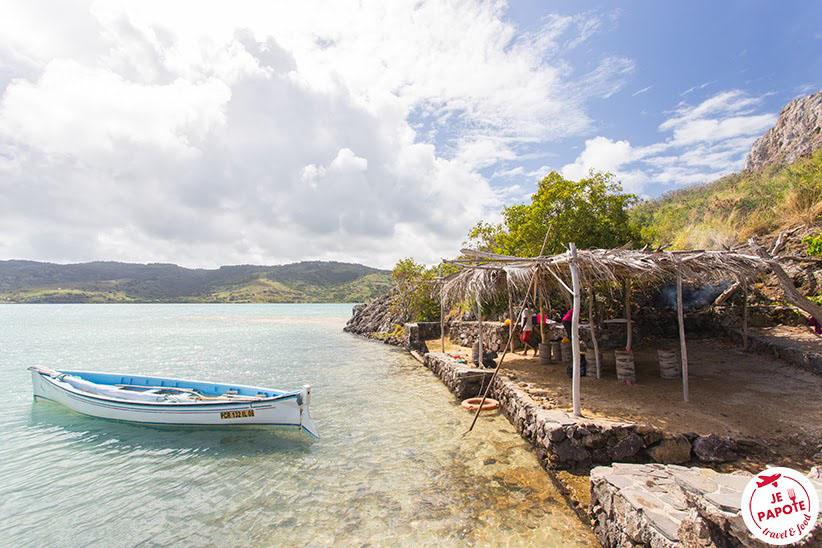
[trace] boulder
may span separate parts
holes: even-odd
[[[663,439],[657,444],[647,449],[649,456],[655,461],[664,464],[681,464],[689,461],[691,457],[691,444],[685,436],[677,436],[675,437],[667,437]]]
[[[550,444],[550,448],[557,460],[567,463],[586,461],[590,461],[590,454],[584,449],[572,443],[571,440],[566,439],[562,441]]]
[[[701,462],[729,462],[737,459],[736,444],[729,438],[721,438],[714,434],[706,436],[699,436],[693,442],[693,452]]]
[[[619,461],[634,456],[640,449],[643,445],[643,439],[638,435],[634,433],[631,433],[626,436],[617,442],[614,446],[610,448],[610,453],[615,461]]]

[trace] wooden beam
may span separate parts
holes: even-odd
[[[749,241],[749,245],[757,254],[762,259],[766,262],[776,276],[779,282],[787,301],[792,304],[801,309],[819,321],[822,321],[822,306],[815,303],[800,293],[794,285],[792,280],[774,258],[756,242],[755,238],[752,237]]]
[[[483,351],[482,328],[482,315],[480,295],[478,291],[476,298],[477,309],[478,327],[478,366],[482,368],[483,360]]]
[[[743,350],[747,350],[749,345],[748,334],[748,289],[747,278],[743,278],[742,282],[743,292],[743,313],[742,318],[743,340]]]
[[[719,306],[724,304],[740,286],[741,282],[738,280],[726,289],[717,297],[713,303],[713,306]]]
[[[679,328],[679,333],[682,363],[683,395],[685,403],[689,401],[688,371],[688,363],[686,342],[685,335],[684,318],[682,292],[682,278],[681,274],[677,274],[677,309]]]
[[[509,343],[510,347],[509,349],[513,354],[514,348],[513,334],[515,327],[515,320],[513,310],[511,288],[508,278],[508,274],[506,272],[506,281],[508,300],[508,312],[510,320],[509,327]]]
[[[545,344],[545,335],[544,328],[545,320],[544,307],[544,303],[542,291],[540,291],[539,296],[539,316],[540,322],[539,320],[540,328],[540,344]]]
[[[601,379],[601,367],[598,343],[596,333],[594,306],[595,294],[591,283],[588,287],[589,291],[589,303],[588,312],[591,336],[595,357],[596,378]]]
[[[572,334],[571,340],[572,348],[572,361],[573,367],[572,390],[573,414],[577,417],[581,417],[580,389],[580,377],[581,361],[579,343],[580,290],[579,269],[576,261],[577,257],[577,249],[575,243],[571,242],[569,245],[571,256],[570,268],[572,281],[573,293]]]
[[[631,308],[630,298],[631,288],[631,279],[627,278],[626,280],[623,280],[623,286],[625,305],[625,315],[627,328],[626,351],[631,351],[632,343],[632,331]]]
[[[442,269],[442,262],[439,267],[440,289],[440,316],[441,338],[441,352],[445,354],[445,341],[444,320],[445,316],[444,311],[443,288]]]

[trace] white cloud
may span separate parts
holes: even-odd
[[[72,2],[56,7],[40,2],[7,1],[0,24],[0,256],[38,259],[167,261],[200,266],[244,262],[276,262],[310,258],[356,260],[384,266],[409,253],[428,261],[452,254],[472,223],[498,210],[502,194],[494,190],[479,170],[518,158],[518,148],[581,134],[592,126],[584,105],[591,97],[607,97],[620,89],[634,62],[619,57],[601,58],[589,74],[574,74],[562,56],[602,28],[597,15],[547,16],[532,33],[522,33],[506,19],[502,2],[299,2]]]
[[[633,93],[632,92],[632,96],[636,96],[645,93],[649,91],[654,87],[652,86],[648,86],[638,90]]]
[[[682,92],[680,95],[683,96],[687,95],[695,91],[698,91],[716,83],[716,81],[703,82],[705,83],[695,85],[688,89]]]
[[[611,172],[622,181],[624,187],[631,192],[642,193],[649,183],[683,185],[706,182],[742,168],[745,156],[755,139],[775,123],[776,113],[755,113],[762,99],[751,97],[736,89],[719,93],[694,106],[680,105],[659,127],[660,131],[673,134],[665,140],[646,146],[636,147],[626,140],[615,140],[602,136],[587,140],[584,149],[573,162],[565,165],[561,171],[564,176],[572,178],[584,177],[592,170]]]

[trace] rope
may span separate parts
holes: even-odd
[[[498,373],[512,343],[514,330],[510,330],[509,339],[504,351],[484,392],[482,398],[468,430],[462,434],[464,436],[471,432],[475,425],[484,404],[486,400],[491,387],[498,374]],[[521,307],[524,307],[532,286],[536,280],[538,269],[535,269],[528,286]],[[545,236],[540,253],[540,257],[543,254],[550,231],[550,227]]]

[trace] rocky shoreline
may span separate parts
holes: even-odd
[[[716,498],[738,497],[738,493],[727,494],[730,485],[737,486],[750,475],[740,470],[731,474],[721,474],[708,468],[687,468],[679,464],[715,465],[736,460],[741,451],[734,439],[714,435],[672,434],[645,424],[576,418],[564,411],[543,407],[544,399],[536,389],[505,375],[500,375],[493,381],[489,396],[499,401],[501,411],[521,435],[533,445],[539,461],[561,493],[583,522],[592,527],[603,546],[754,546],[744,529],[739,529],[740,513],[727,506],[717,509]],[[440,337],[439,323],[393,324],[398,318],[386,312],[383,301],[382,311],[360,304],[345,331],[406,348],[442,381],[458,399],[476,397],[491,381],[493,370],[467,365],[441,352],[428,352],[424,341]],[[576,476],[590,474],[590,504],[561,479],[559,470],[573,469]],[[469,343],[476,339],[476,322],[452,322],[446,334],[453,340]],[[712,476],[718,491],[714,494],[689,490],[681,477],[692,477]],[[502,340],[502,325],[483,326],[483,334],[491,341]],[[803,545],[819,545],[819,522],[814,533]],[[374,327],[385,330],[384,334],[375,334]],[[729,529],[731,523],[738,525],[734,530]]]
[[[664,464],[679,464],[691,462],[718,463],[733,461],[738,457],[738,445],[731,439],[712,435],[700,436],[696,434],[674,435],[645,424],[578,418],[560,410],[544,408],[514,380],[502,374],[493,381],[489,396],[499,401],[501,411],[515,427],[522,437],[532,443],[544,467],[553,469],[576,468],[588,468],[595,464],[609,464],[615,462],[656,462]],[[447,355],[437,352],[428,352],[422,362],[460,399],[476,397],[493,376],[491,370],[472,367],[459,363]]]

